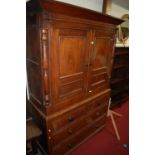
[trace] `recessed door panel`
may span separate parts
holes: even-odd
[[[55,76],[56,76],[57,82],[57,95],[58,99],[71,99],[69,98],[82,95],[82,97],[85,93],[86,87],[86,79],[87,69],[85,66],[88,53],[88,31],[84,30],[64,29],[56,29],[55,28],[54,33],[56,33],[56,37],[54,39],[55,44],[56,48],[55,53],[56,51],[56,62],[58,70],[58,71]]]
[[[86,38],[82,36],[76,36],[78,37],[73,36],[67,37],[69,36],[61,36],[60,39],[60,48],[59,52],[60,56],[60,75],[61,77],[64,76],[72,75],[78,73],[83,72],[83,66],[85,56],[85,52]],[[82,61],[83,63],[81,63]]]
[[[107,46],[107,39],[102,37],[98,38],[96,38],[95,43],[95,45],[93,53],[93,58],[92,56],[93,62],[93,70],[95,69],[102,68],[108,66],[106,65],[107,63],[107,54],[106,52],[107,48],[106,50]]]

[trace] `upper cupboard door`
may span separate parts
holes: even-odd
[[[69,29],[65,28],[67,29],[54,29],[54,49],[53,47],[54,53],[53,57],[54,55],[53,61],[54,61],[56,65],[54,69],[54,73],[55,79],[54,85],[56,86],[55,92],[57,97],[59,97],[56,99],[69,99],[76,96],[82,97],[85,93],[84,94],[86,87],[86,80],[87,68],[85,67],[88,57],[87,58],[88,52],[88,46],[87,42],[89,37],[88,38],[89,33],[85,30]]]
[[[99,30],[95,30],[93,34],[91,45],[92,48],[90,58],[90,76],[89,87],[89,91],[90,93],[94,91],[95,90],[103,90],[107,88],[109,88],[109,79],[112,62],[112,55],[114,47],[114,32],[113,35],[110,31],[110,33],[106,33],[105,31]]]

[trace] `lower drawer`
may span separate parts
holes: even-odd
[[[93,110],[99,107],[103,106],[105,106],[103,107],[108,106],[110,95],[109,93],[108,93],[104,95],[99,98],[98,98],[95,100],[89,103],[88,106],[87,110]]]
[[[81,117],[84,116],[85,112],[85,108],[86,110],[85,106],[82,106],[69,112],[64,114],[53,120],[52,121],[51,127],[52,125],[53,127],[53,129],[56,133],[59,129],[60,130],[64,127],[70,124],[71,124],[77,120]]]
[[[107,106],[103,106],[99,107],[93,110],[89,113],[88,118],[90,122],[94,122],[96,120],[101,117],[104,117],[107,113]]]
[[[53,145],[57,145],[63,141],[67,138],[70,137],[83,128],[87,125],[87,122],[86,117],[81,117],[81,118],[77,120],[71,124],[67,126],[67,127],[63,129],[58,132],[56,132],[53,136]]]
[[[68,152],[69,152],[79,144],[83,142],[86,139],[93,135],[93,133],[94,133],[100,129],[104,127],[105,123],[105,118],[107,117],[103,116],[105,117],[102,117],[97,120],[90,125],[88,125],[84,128],[75,134],[71,137],[66,140],[61,144],[56,147],[55,147],[53,151],[54,155],[63,155],[67,153]]]
[[[89,126],[88,126],[76,134],[65,141],[61,144],[55,148],[54,149],[54,155],[63,155],[71,150],[77,145],[83,141],[87,136],[93,132],[93,129]]]
[[[105,124],[107,116],[105,115],[99,118],[94,122],[93,121],[93,125],[92,125],[95,130],[103,126],[105,126]]]

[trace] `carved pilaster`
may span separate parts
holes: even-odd
[[[42,50],[42,67],[43,83],[43,90],[44,104],[45,106],[49,105],[49,72],[48,67],[49,69],[48,54],[48,31],[47,29],[43,29],[41,30],[41,34]]]

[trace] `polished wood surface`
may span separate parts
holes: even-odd
[[[87,71],[85,66],[86,64],[87,51],[88,41],[87,42],[88,35],[87,31],[83,30],[74,30],[70,28],[68,29],[60,29],[56,28],[53,32],[54,36],[54,39],[53,37],[55,43],[53,47],[54,49],[55,55],[53,52],[53,60],[56,65],[55,75],[54,75],[57,80],[56,83],[58,87],[56,92],[55,95],[57,98],[57,100],[66,99],[72,98],[72,97],[77,95],[82,98],[82,96],[85,92],[86,86],[86,77]]]
[[[122,22],[121,20],[92,11],[78,7],[58,2],[47,0],[33,0],[27,3],[27,69],[29,92],[30,96],[31,112],[37,124],[39,125],[43,132],[43,138],[41,143],[48,155],[66,154],[72,150],[89,137],[104,127],[106,118],[107,108],[110,96],[110,86],[109,80],[111,76],[111,72],[112,58],[115,40],[116,25]]]

